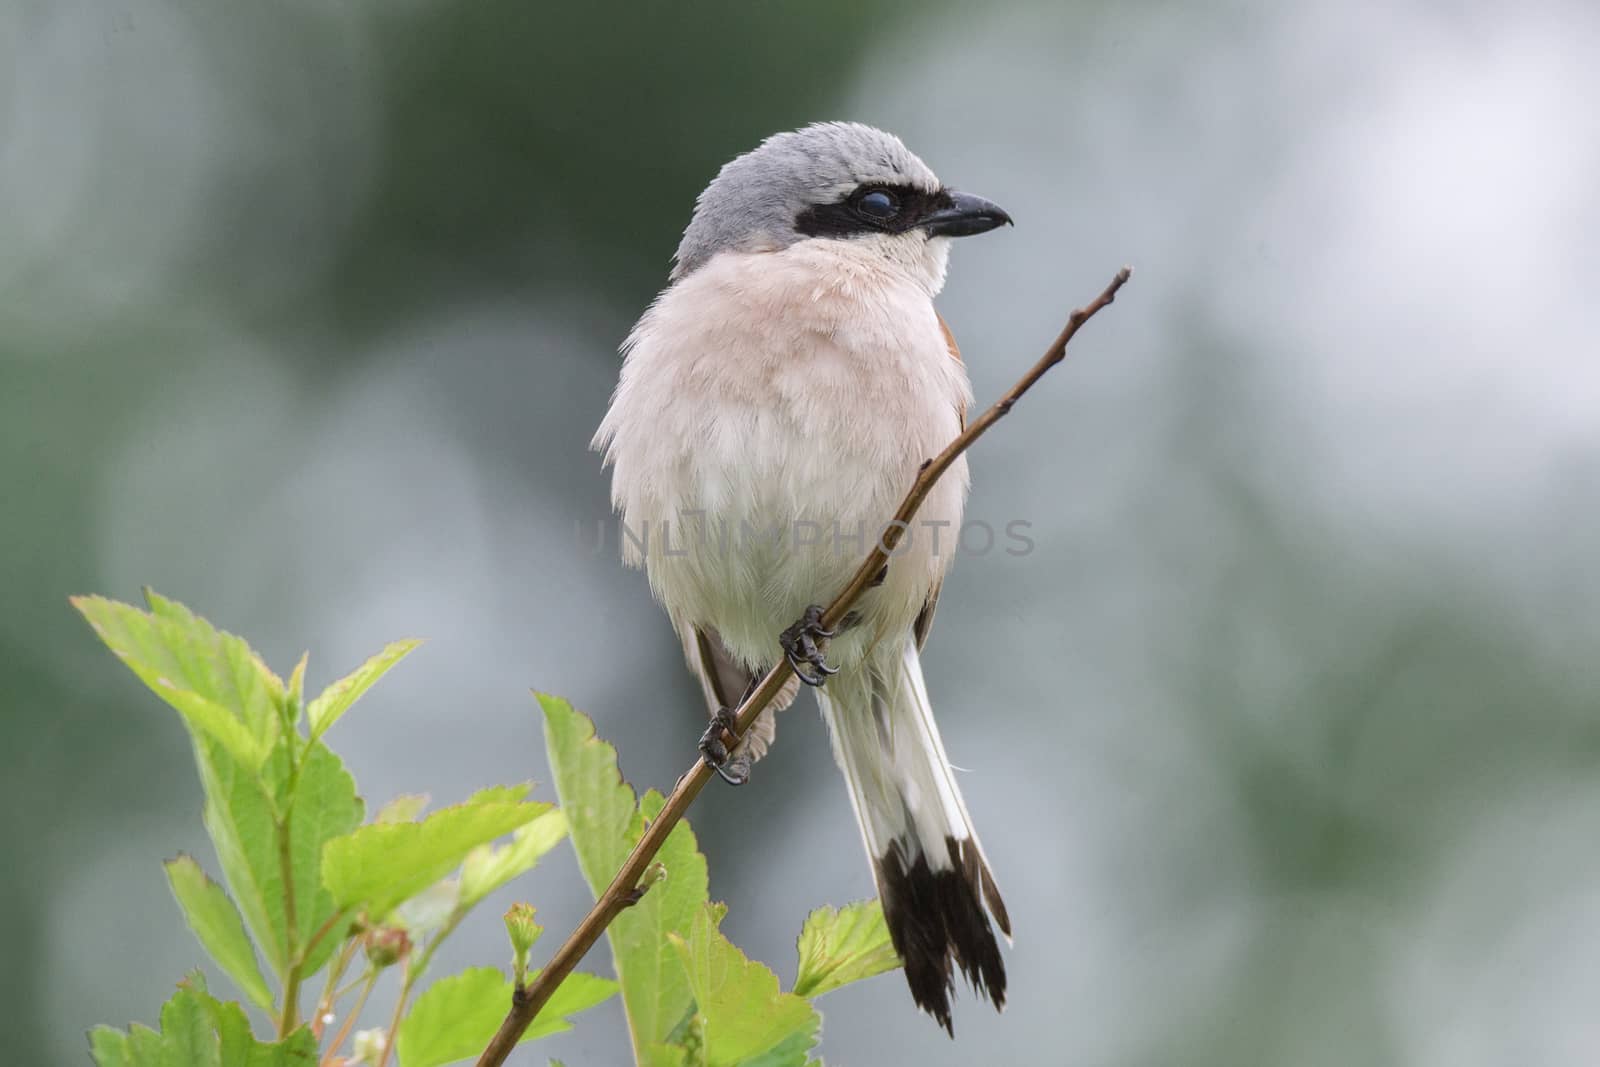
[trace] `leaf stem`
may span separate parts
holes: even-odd
[[[477,1067],[500,1067],[534,1018],[615,917],[638,897],[644,872],[675,826],[715,772],[700,758],[678,781],[659,812],[592,909],[527,988],[517,990],[505,1020],[477,1062]],[[978,438],[1011,410],[1020,397],[1065,356],[1066,346],[1084,323],[1109,304],[1132,274],[1125,266],[1091,303],[1072,312],[1065,326],[1044,354],[1012,388],[969,425],[937,456],[924,463],[882,537],[846,586],[830,604],[821,619],[824,628],[835,629],[859,597],[875,582],[932,486]],[[725,742],[731,748],[785,685],[793,669],[782,658],[738,707],[735,728]]]
[[[337,983],[348,968],[359,945],[355,939],[350,939],[329,966],[324,991],[316,1007],[312,1021],[312,1030],[315,1037],[320,1041],[325,1026],[324,1019],[333,1008],[335,1004],[355,988],[364,980],[364,976],[353,980],[351,984],[341,988],[336,988]]]
[[[329,1067],[347,1038],[351,1030],[361,1014],[376,983],[379,975],[379,968],[369,965],[359,997],[324,1054],[320,1067]]]
[[[280,872],[284,887],[285,945],[285,958],[288,962],[287,974],[283,977],[283,1004],[278,1026],[278,1038],[285,1038],[299,1024],[298,1003],[304,961],[298,952],[298,931],[292,848],[292,820],[302,764],[296,754],[297,733],[286,739],[290,765],[286,783],[284,809],[274,821]]]
[[[420,971],[414,971],[409,958],[404,965],[401,988],[384,1039],[384,1044],[375,1067],[386,1067],[392,1054],[399,1027],[403,1017],[405,1006],[414,983],[420,975]]]
[[[311,936],[301,950],[298,962],[302,966],[315,950],[322,939],[326,936],[342,921],[348,917],[349,909],[339,911],[328,918]]]

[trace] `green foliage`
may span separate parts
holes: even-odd
[[[181,855],[166,864],[169,883],[190,927],[208,953],[251,1001],[264,1010],[271,1011],[273,998],[260,971],[254,949],[245,931],[242,918],[224,889],[206,875],[197,862],[187,855]]]
[[[532,947],[542,935],[544,929],[535,921],[535,909],[525,902],[513,905],[502,917],[513,949],[513,983],[517,986],[524,986],[527,979],[529,954]]]
[[[843,908],[823,907],[813,911],[804,924],[798,943],[799,967],[793,991],[800,996],[815,997],[856,981],[897,968],[900,964],[884,920],[880,903],[876,899],[847,905]]]
[[[426,807],[430,798],[425,794],[403,794],[394,798],[382,806],[374,816],[373,821],[377,824],[407,822],[413,821]]]
[[[399,1000],[385,1015],[400,1022],[377,1048],[392,1046],[401,1067],[434,1067],[478,1056],[508,1013],[517,983],[533,979],[528,950],[541,931],[528,904],[506,914],[514,955],[513,977],[482,966],[420,986],[438,947],[486,897],[528,870],[569,835],[584,878],[599,895],[665,804],[655,790],[638,797],[619,774],[615,749],[597,737],[592,722],[556,697],[539,696],[554,782],[562,807],[528,800],[529,785],[485,788],[462,803],[421,818],[427,797],[409,793],[387,803],[368,824],[355,781],[321,735],[418,642],[395,642],[307,704],[303,655],[284,682],[243,642],[173,602],[147,592],[148,611],[93,596],[73,601],[104,641],[152,691],[177,710],[191,737],[205,799],[204,818],[224,880],[215,882],[194,858],[182,855],[166,863],[167,881],[198,942],[249,1001],[275,1021],[277,1042],[259,1041],[243,1006],[214,999],[198,974],[187,979],[162,1009],[160,1030],[95,1028],[90,1048],[99,1067],[288,1067],[337,1058],[381,969],[393,965],[401,974]],[[717,930],[725,907],[709,902],[707,867],[687,820],[677,822],[641,883],[642,897],[607,929],[617,981],[577,972],[563,979],[521,1040],[530,1041],[570,1029],[569,1018],[621,992],[636,1059],[649,1067],[808,1067],[821,1020],[807,999],[896,965],[877,904],[818,909],[802,930],[797,990],[783,993],[772,970],[748,959]],[[302,986],[326,969],[313,1027],[299,1026]],[[356,1015],[330,1035],[322,1027],[359,988]],[[278,979],[274,995],[261,963]]]
[[[467,854],[462,865],[460,884],[461,901],[469,907],[518,876],[533,868],[544,855],[560,843],[567,833],[566,817],[560,810],[549,810],[513,832],[511,844],[504,846],[480,845]]]
[[[282,1044],[259,1044],[241,1005],[217,1002],[192,978],[163,1009],[161,1031],[95,1029],[90,1045],[98,1063],[127,1065],[316,1063],[322,1034],[297,1026],[301,984],[328,968],[322,1015],[361,983],[341,984],[348,968],[360,958],[400,963],[404,974],[398,1017],[413,1048],[448,1048],[449,1035],[465,1033],[454,1019],[437,1038],[444,1017],[430,1010],[468,981],[495,986],[477,1014],[504,1013],[511,985],[496,971],[479,971],[424,995],[410,1015],[400,1013],[439,945],[487,895],[535,865],[565,835],[565,818],[548,803],[527,801],[528,785],[489,789],[418,822],[426,797],[408,794],[389,803],[368,826],[354,780],[320,736],[417,642],[395,642],[309,703],[304,703],[305,656],[284,683],[240,638],[224,633],[176,603],[147,592],[148,611],[93,596],[72,601],[111,649],[160,697],[178,711],[191,736],[205,797],[204,818],[226,886],[210,879],[195,859],[183,855],[166,865],[171,889],[199,942],[252,1004],[276,1020]],[[616,987],[607,979],[576,973],[563,983],[527,1039],[567,1029],[565,1017],[606,999]],[[278,977],[276,999],[261,971],[260,960]]]
[[[297,920],[292,945],[302,954],[294,964],[307,974],[316,972],[332,951],[336,942],[327,938],[313,946],[310,939],[341,910],[321,877],[322,854],[326,843],[359,827],[364,814],[364,804],[356,792],[356,783],[337,756],[319,741],[308,744],[300,763],[297,783],[291,778],[283,826],[288,842],[295,896]],[[284,897],[280,887],[276,896]]]
[[[681,1045],[667,1045],[658,1043],[648,1047],[639,1062],[639,1067],[683,1067],[690,1062],[688,1049]]]
[[[281,717],[274,693],[282,693],[282,685],[241,639],[217,630],[182,607],[149,592],[150,612],[99,597],[77,597],[72,601],[104,642],[149,688],[181,714],[192,733],[220,744],[234,761],[254,774],[270,754]]]
[[[820,1018],[806,999],[898,965],[877,902],[821,909],[810,915],[800,938],[802,992],[782,993],[772,971],[748,959],[716,929],[725,908],[709,902],[706,864],[686,819],[673,827],[656,859],[665,876],[654,881],[639,902],[622,912],[607,930],[638,1063],[644,1067],[715,1067],[740,1063],[758,1067],[804,1067],[820,1027]],[[616,749],[596,736],[594,724],[562,699],[539,693],[553,778],[580,866],[595,895],[603,892],[664,801],[652,790],[637,800],[618,770]]]
[[[436,982],[420,997],[400,1029],[397,1049],[403,1067],[434,1067],[473,1057],[483,1051],[510,1009],[514,986],[495,968],[471,968],[458,975]],[[560,985],[520,1040],[526,1042],[572,1029],[567,1017],[599,1004],[614,994],[618,986],[612,981],[580,972],[572,974]]]
[[[421,822],[401,822],[367,825],[328,842],[323,852],[324,876],[333,898],[342,908],[364,907],[373,920],[385,918],[394,907],[437,882],[459,866],[471,851],[536,819],[553,808],[546,802],[521,802],[529,786],[484,790],[461,804],[435,813]]]
[[[657,857],[666,877],[612,923],[607,932],[636,1052],[668,1039],[692,1007],[692,994],[666,934],[686,932],[708,895],[708,873],[687,820],[674,827]],[[618,771],[615,748],[596,737],[593,723],[562,699],[540,694],[552,775],[583,874],[597,897],[605,889],[643,832],[644,822],[660,811],[660,794],[646,794],[643,810]]]
[[[98,1067],[310,1067],[318,1062],[316,1040],[307,1028],[300,1028],[281,1041],[267,1043],[256,1040],[244,1011],[237,1004],[220,1002],[207,992],[202,976],[195,974],[186,979],[161,1010],[161,1028],[159,1032],[135,1024],[127,1033],[103,1026],[90,1031],[91,1053]]]
[[[322,844],[359,826],[364,811],[353,780],[337,756],[318,741],[302,749],[296,765],[291,766],[287,752],[280,749],[265,769],[266,779],[251,775],[218,746],[201,743],[200,774],[206,794],[205,822],[229,886],[266,959],[281,979],[298,967],[312,972],[326,959],[332,943],[315,945],[309,961],[299,957],[312,935],[335,916],[336,908],[320,877]],[[293,884],[295,921],[291,931],[289,920],[290,900],[285,884]]]
[[[392,667],[422,643],[416,640],[406,640],[391,643],[349,675],[329,685],[306,709],[312,738],[319,737]]]
[[[718,931],[722,909],[708,904],[698,910],[688,935],[668,934],[692,990],[702,1025],[701,1061],[709,1067],[740,1067],[772,1053],[771,1067],[781,1064],[803,1065],[820,1026],[820,1017],[804,998],[780,991],[777,977],[765,966],[751,961]]]

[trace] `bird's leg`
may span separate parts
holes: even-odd
[[[706,763],[731,785],[742,785],[748,780],[750,767],[748,758],[738,755],[730,755],[724,736],[735,736],[736,719],[733,710],[726,707],[720,707],[712,717],[708,727],[699,740],[698,747]]]
[[[826,663],[824,650],[827,639],[834,636],[835,631],[824,628],[820,623],[824,610],[820,605],[813,604],[806,608],[802,618],[780,634],[779,641],[788,661],[801,681],[807,685],[815,687],[823,685],[837,670]]]

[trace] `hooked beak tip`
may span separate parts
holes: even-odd
[[[1006,211],[993,202],[975,195],[952,190],[947,193],[949,203],[925,219],[922,225],[931,237],[956,237],[977,235],[1005,225],[1014,225],[1014,221]]]

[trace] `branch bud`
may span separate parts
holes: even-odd
[[[364,938],[364,946],[367,958],[375,967],[382,969],[392,965],[407,956],[411,951],[412,943],[406,931],[398,926],[376,926],[367,931]]]
[[[529,950],[542,933],[542,927],[535,922],[535,907],[526,903],[516,903],[504,914],[504,923],[514,951],[513,967],[515,987],[521,989],[525,983]]]

